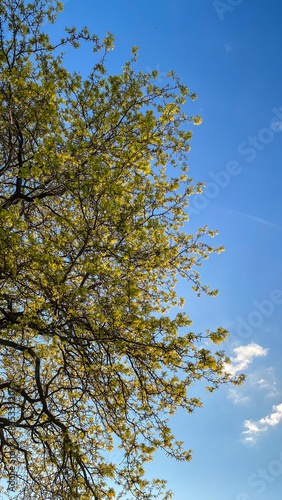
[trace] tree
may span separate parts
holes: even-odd
[[[169,308],[185,303],[174,290],[178,277],[188,280],[197,294],[217,294],[201,284],[197,269],[211,252],[220,252],[222,248],[214,248],[206,241],[216,233],[204,226],[193,236],[180,230],[188,217],[189,195],[201,191],[201,184],[194,185],[186,173],[191,130],[185,130],[187,123],[199,123],[199,116],[187,118],[181,110],[186,99],[196,98],[171,72],[170,83],[162,87],[156,85],[157,73],[134,72],[137,48],[119,76],[107,74],[105,59],[114,42],[110,34],[101,42],[86,30],[67,29],[65,38],[53,45],[41,27],[45,19],[53,23],[62,4],[49,0],[2,0],[0,10],[1,119],[0,148],[1,161],[0,210],[0,429],[2,477],[11,478],[12,472],[18,489],[16,498],[102,500],[114,496],[113,486],[117,487],[118,498],[152,499],[162,493],[164,499],[171,496],[163,491],[164,480],[145,480],[143,466],[159,448],[178,460],[190,460],[191,456],[172,435],[168,420],[179,407],[190,413],[202,404],[199,399],[189,397],[188,390],[194,381],[205,380],[211,393],[221,383],[241,383],[243,376],[233,378],[226,372],[224,351],[213,352],[201,347],[203,337],[218,345],[227,338],[228,332],[220,326],[216,332],[192,333],[190,319],[185,312],[168,313]],[[92,70],[86,79],[65,69],[60,51],[67,44],[76,48],[84,41],[90,43],[94,53]],[[123,449],[123,462],[114,464],[110,453],[114,445]]]

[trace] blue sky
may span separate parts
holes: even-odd
[[[198,298],[180,283],[181,295],[187,297],[186,309],[192,320],[194,332],[225,326],[232,335],[225,349],[232,359],[232,371],[247,373],[246,383],[240,388],[223,387],[210,396],[203,387],[195,386],[195,396],[201,396],[204,406],[191,416],[181,412],[171,421],[175,433],[195,455],[189,464],[173,462],[159,452],[148,470],[148,475],[165,477],[177,500],[275,500],[281,497],[282,475],[282,402],[281,330],[282,306],[281,259],[282,225],[281,221],[282,155],[282,29],[282,0],[270,0],[266,3],[256,0],[141,0],[68,0],[62,13],[51,31],[60,34],[65,26],[87,26],[102,38],[109,29],[116,36],[115,49],[109,59],[111,72],[120,72],[122,64],[129,59],[132,44],[139,46],[138,69],[159,71],[159,83],[165,82],[167,72],[173,69],[190,90],[198,94],[198,99],[185,108],[188,115],[199,113],[203,119],[202,126],[194,127],[190,157],[190,174],[195,180],[207,182],[205,194],[192,201],[187,232],[207,224],[220,232],[215,243],[226,246],[224,254],[211,258],[202,270],[203,282],[220,291],[218,298]],[[68,65],[84,73],[92,66],[86,53],[73,52],[65,58]]]

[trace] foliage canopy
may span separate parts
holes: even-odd
[[[158,448],[179,460],[190,460],[191,456],[172,435],[167,419],[180,407],[190,412],[202,405],[200,400],[187,394],[194,381],[204,379],[210,391],[225,382],[241,383],[242,377],[234,378],[225,373],[226,356],[221,350],[214,354],[200,345],[204,337],[219,345],[229,334],[222,328],[204,335],[190,331],[191,322],[186,313],[168,314],[169,307],[184,304],[174,291],[178,276],[188,280],[197,294],[217,294],[200,283],[198,268],[211,252],[221,252],[205,241],[215,233],[204,226],[194,236],[183,232],[190,194],[201,191],[201,184],[194,186],[187,174],[187,157],[191,132],[183,129],[187,123],[199,123],[199,116],[186,118],[181,109],[185,101],[196,97],[171,73],[169,83],[161,87],[156,84],[157,73],[134,72],[136,49],[120,75],[113,76],[106,73],[105,58],[114,43],[110,34],[101,42],[86,30],[67,29],[65,38],[53,45],[41,27],[47,16],[52,23],[62,5],[48,0],[2,0],[0,10],[0,116],[0,177],[0,451],[3,477],[15,476],[18,487],[16,498],[102,500],[114,496],[113,484],[117,487],[117,498],[151,499],[159,495],[169,499],[162,480],[146,481],[143,466]],[[76,48],[82,40],[91,44],[96,62],[87,79],[66,70],[59,50],[68,44]],[[113,445],[121,447],[124,459],[118,464],[110,458]]]

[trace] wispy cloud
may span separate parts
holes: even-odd
[[[235,404],[243,404],[249,402],[250,400],[249,396],[244,396],[236,389],[229,389],[228,395],[227,397]]]
[[[277,228],[281,228],[282,227],[272,222],[251,214],[246,213],[236,210],[224,207],[224,210],[228,210],[228,211],[241,216],[246,217],[253,220],[258,222],[264,224]],[[282,130],[282,122],[279,122],[279,130]],[[278,122],[276,122],[276,126],[278,126]]]
[[[255,442],[261,433],[267,431],[271,427],[278,425],[282,419],[282,404],[272,406],[273,412],[258,421],[245,420],[244,425],[247,430],[243,431],[243,433],[245,436],[245,440],[251,442]]]
[[[248,378],[249,383],[255,388],[259,390],[264,391],[267,398],[274,397],[281,395],[281,391],[278,386],[277,381],[273,367],[269,367],[259,371],[257,373],[251,374]]]
[[[266,349],[254,343],[249,344],[245,346],[241,346],[234,348],[234,352],[236,355],[236,357],[230,357],[231,364],[226,365],[226,370],[233,375],[246,369],[252,362],[254,358],[263,356],[267,356],[268,349]]]
[[[260,398],[263,397],[269,400],[271,398],[276,398],[282,395],[281,387],[279,385],[276,378],[274,369],[272,366],[267,368],[263,368],[249,374],[245,382],[241,387],[237,388],[229,388],[227,396],[234,404],[248,404],[259,391],[261,393]]]

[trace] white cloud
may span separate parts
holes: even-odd
[[[256,356],[257,357],[266,356],[268,351],[268,350],[254,343],[252,343],[245,346],[240,346],[233,349],[237,357],[233,357],[229,360],[231,361],[231,365],[226,365],[226,370],[233,375],[246,369]]]
[[[243,431],[244,434],[254,434],[259,433],[267,429],[263,428],[265,429],[258,427],[257,423],[250,421],[251,420],[246,420],[244,423],[244,425],[247,429],[247,431]],[[250,437],[249,439],[251,439]]]
[[[280,405],[273,406],[273,408],[274,412],[269,415],[268,416],[263,418],[259,421],[261,424],[265,424],[268,426],[274,426],[278,424],[282,419],[282,404],[278,404]]]
[[[245,434],[245,440],[250,442],[254,442],[259,435],[263,432],[267,431],[271,427],[278,425],[282,419],[282,404],[272,406],[273,412],[257,421],[245,420],[244,425],[247,430],[243,431],[243,434]]]

